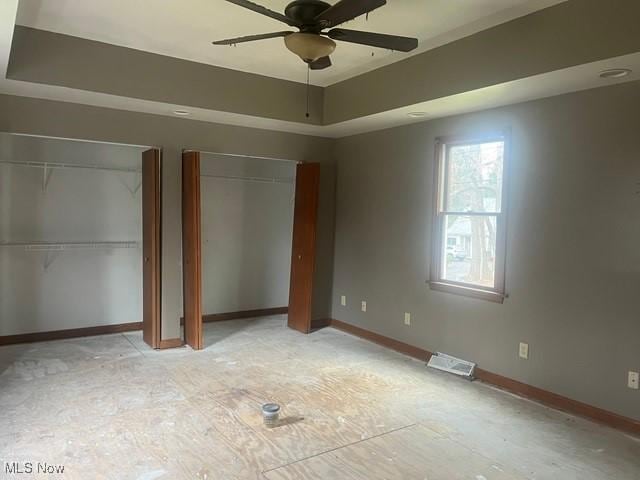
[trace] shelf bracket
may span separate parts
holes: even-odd
[[[134,197],[140,189],[142,185],[142,174],[140,173],[136,173],[135,175],[136,181],[136,185],[133,193]]]
[[[45,252],[44,265],[43,263],[44,271],[46,272],[60,254],[62,250],[47,250]]]
[[[137,193],[140,189],[142,184],[142,177],[141,173],[135,172],[135,184],[134,189],[130,187],[128,182],[123,178],[121,174],[117,174],[117,177],[121,184],[128,190],[132,197],[135,197]]]
[[[45,162],[43,170],[43,179],[42,188],[43,192],[46,191],[53,169],[49,168],[47,164]]]

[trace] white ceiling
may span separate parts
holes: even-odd
[[[289,27],[274,20],[221,0],[20,0],[17,18],[18,24],[218,66],[301,82],[306,81],[306,66],[284,47],[282,39],[271,39],[230,47],[210,45],[212,40],[288,29]],[[346,24],[347,28],[417,37],[421,43],[415,54],[532,12],[565,1],[561,0],[389,0],[387,5],[371,13],[368,20],[362,17]],[[338,48],[332,57],[333,66],[327,70],[312,73],[312,84],[325,86],[406,58],[406,54],[339,42]],[[290,0],[253,0],[281,13]]]

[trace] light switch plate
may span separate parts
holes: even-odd
[[[347,302],[346,304],[346,296],[342,295],[341,298],[341,306],[346,306]]]
[[[519,345],[519,357],[523,359],[528,359],[529,357],[529,347],[528,343],[524,343],[522,341]]]
[[[405,312],[404,315],[404,324],[408,326],[412,325],[411,324],[411,314],[407,312]]]
[[[628,386],[629,388],[638,390],[640,387],[639,385],[640,381],[640,374],[639,372],[629,371],[628,374]]]
[[[367,310],[367,303],[366,301],[362,301],[361,304],[361,310],[364,312],[368,311]]]

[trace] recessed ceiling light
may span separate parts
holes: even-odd
[[[173,113],[178,116],[189,116],[190,114],[190,112],[186,110],[174,110]]]
[[[412,112],[408,113],[408,115],[409,117],[416,118],[426,117],[428,115],[427,112]]]
[[[599,77],[606,79],[617,78],[621,78],[629,75],[633,70],[622,68],[616,68],[614,69],[610,69],[600,72]]]

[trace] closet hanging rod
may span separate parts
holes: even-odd
[[[230,180],[243,181],[255,182],[264,183],[274,183],[289,184],[293,184],[293,178],[273,177],[251,177],[235,176],[217,175],[201,174],[200,177],[213,178],[217,178]]]
[[[275,161],[292,163],[297,164],[302,162],[297,160],[272,157],[255,155],[239,154],[228,153],[218,152],[213,152],[207,151],[186,149],[185,152],[192,152],[190,151],[198,152],[203,155],[209,155],[227,157],[241,158],[263,160]]]
[[[0,247],[21,247],[28,251],[60,251],[70,249],[128,249],[139,248],[141,242],[133,241],[107,241],[105,242],[0,242]]]
[[[34,168],[61,169],[87,169],[105,171],[123,172],[132,173],[141,173],[141,169],[120,167],[109,167],[97,165],[90,165],[50,162],[37,162],[31,161],[27,162],[9,161],[0,161],[0,164]]]

